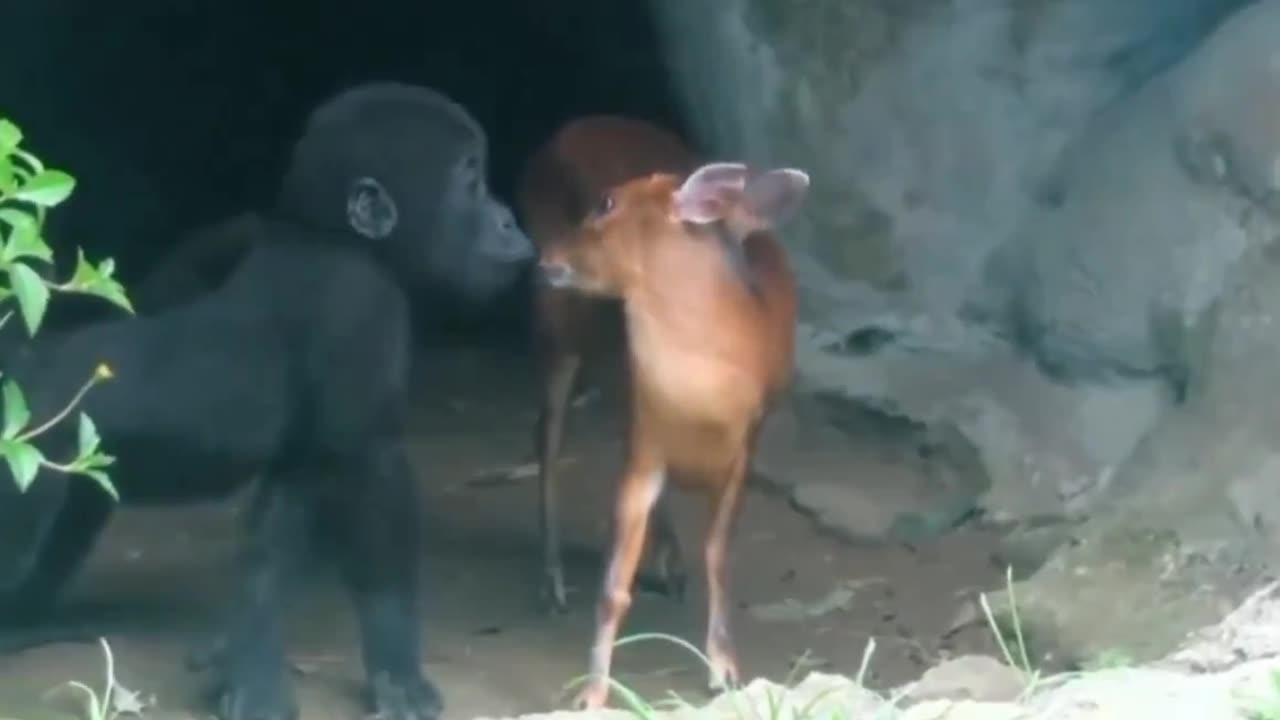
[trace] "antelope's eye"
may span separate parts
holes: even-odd
[[[595,217],[604,217],[614,210],[615,202],[612,194],[606,193],[601,196],[592,212]]]

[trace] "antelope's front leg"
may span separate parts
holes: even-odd
[[[596,629],[590,655],[589,677],[587,684],[574,701],[575,709],[594,709],[602,707],[607,700],[612,651],[618,630],[632,602],[632,585],[644,547],[650,514],[665,484],[665,467],[655,452],[643,452],[638,454],[634,452],[618,490],[615,511],[615,538],[598,605]]]

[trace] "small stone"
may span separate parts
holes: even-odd
[[[943,634],[943,638],[950,638],[960,631],[971,626],[981,623],[985,623],[986,619],[977,602],[969,600],[962,603],[955,613]]]
[[[797,485],[792,494],[793,502],[801,509],[813,514],[821,524],[852,538],[867,540],[879,540],[888,533],[897,514],[897,509],[888,508],[868,497],[855,484],[841,485],[822,483]]]
[[[964,655],[927,670],[906,696],[907,702],[915,703],[934,700],[998,702],[1007,702],[1015,700],[1025,691],[1026,683],[1020,672],[988,656],[976,655]]]

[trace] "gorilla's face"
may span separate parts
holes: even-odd
[[[444,284],[461,296],[478,301],[494,295],[510,285],[522,268],[534,260],[535,248],[531,240],[518,225],[510,208],[491,194],[486,179],[483,153],[477,149],[468,149],[451,165],[439,212],[436,216],[435,239],[427,245],[431,255],[428,259],[429,271],[437,283]]]
[[[534,245],[516,223],[510,209],[491,194],[487,180],[487,141],[482,129],[460,106],[430,89],[390,83],[379,83],[348,90],[317,110],[298,147],[282,195],[282,204],[292,215],[325,228],[340,223],[378,248],[411,287],[446,293],[468,302],[485,302],[509,286],[536,255]],[[344,211],[343,218],[334,217],[336,208]]]

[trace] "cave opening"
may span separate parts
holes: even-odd
[[[684,126],[672,94],[648,3],[566,0],[549,5],[507,0],[484,0],[457,3],[374,0],[360,4],[318,3],[302,8],[293,3],[251,0],[137,3],[125,11],[98,3],[74,0],[21,9],[27,33],[9,47],[6,111],[24,126],[32,146],[79,178],[76,194],[53,216],[51,237],[61,260],[81,245],[90,257],[113,256],[125,285],[143,276],[182,233],[269,203],[303,119],[323,100],[346,87],[368,81],[393,80],[435,87],[462,104],[477,118],[490,137],[490,180],[498,195],[509,202],[516,177],[529,154],[569,118],[587,113],[615,113],[644,118],[682,133]],[[495,303],[481,321],[461,316],[462,329],[509,333],[521,319],[518,301]]]

